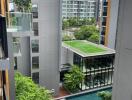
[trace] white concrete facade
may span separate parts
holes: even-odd
[[[61,3],[60,0],[32,0],[32,4],[35,5],[37,5],[38,13],[38,18],[34,18],[33,21],[33,23],[36,22],[38,23],[38,35],[36,36],[32,36],[30,42],[31,46],[30,50],[31,48],[31,75],[33,79],[33,73],[39,73],[39,83],[40,85],[45,87],[50,90],[53,89],[55,90],[55,95],[57,95],[59,90],[60,73],[59,72],[60,61],[61,43],[61,37],[60,33],[61,25],[60,19],[61,21],[60,6],[61,6],[60,3]],[[32,68],[32,58],[34,57],[38,57],[39,61],[39,68],[35,69]],[[32,52],[32,40],[38,40],[38,52]]]
[[[97,8],[99,3],[99,1],[97,0],[62,0],[62,17],[65,19],[69,18],[73,17],[72,18],[76,17],[83,18],[91,18],[95,17],[95,19],[97,15],[98,16],[97,14],[99,13],[99,8]]]
[[[116,45],[116,52],[117,50],[115,65],[114,83],[113,87],[113,91],[112,96],[113,96],[112,100],[132,100],[132,27],[131,29],[132,23],[132,19],[131,21],[132,15],[132,8],[131,3],[132,5],[132,0],[120,0],[119,3],[119,13],[118,17],[117,32]]]

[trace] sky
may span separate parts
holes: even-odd
[[[15,4],[11,3],[9,5],[9,11],[13,11],[14,9],[14,5]]]

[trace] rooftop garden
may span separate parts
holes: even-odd
[[[106,50],[100,47],[93,45],[92,43],[80,40],[75,40],[71,41],[64,41],[65,44],[70,46],[76,49],[77,49],[82,52],[90,54],[88,53],[95,53],[102,52],[106,51]]]

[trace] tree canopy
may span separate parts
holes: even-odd
[[[88,40],[92,42],[98,43],[99,41],[99,31],[96,27],[96,26],[91,25],[89,26],[85,26],[79,27],[81,28],[74,33],[76,39],[81,40]]]
[[[44,88],[39,86],[33,82],[31,78],[25,76],[24,77],[21,73],[17,72],[15,74],[15,82],[16,96],[16,100],[53,100],[49,92],[49,91]]]
[[[65,30],[66,28],[73,27],[80,27],[86,25],[95,25],[96,23],[96,22],[95,18],[82,18],[84,19],[76,18],[71,18],[64,20],[63,18],[62,25],[62,29]]]
[[[19,11],[24,12],[30,12],[31,10],[31,0],[13,0],[17,7]]]

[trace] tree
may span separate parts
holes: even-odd
[[[99,41],[99,34],[98,33],[94,33],[86,40],[93,42],[93,43],[97,43],[98,45]]]
[[[69,27],[69,22],[65,20],[63,20],[62,23],[62,30],[64,30]]]
[[[33,82],[31,78],[25,76],[24,77],[21,73],[17,72],[15,74],[15,82],[16,96],[16,100],[53,100],[49,92],[49,91],[42,87],[40,87]]]
[[[103,100],[112,100],[112,94],[110,92],[106,91],[102,91],[102,92],[97,93],[97,97],[98,96]]]
[[[70,91],[71,92],[77,92],[79,88],[80,82],[81,84],[84,79],[84,74],[83,73],[79,68],[79,67],[74,65],[73,67],[72,65],[72,69],[68,72],[70,73],[65,74],[64,77],[64,87]]]
[[[70,41],[74,39],[71,35],[65,35],[67,34],[63,35],[62,40],[63,41]]]
[[[96,25],[96,19],[95,18],[92,18],[90,19],[91,25]]]
[[[19,11],[24,12],[30,12],[31,10],[31,0],[13,0],[15,4],[16,4]]]
[[[92,40],[93,38],[100,39],[98,37],[99,36],[99,30],[96,28],[96,26],[82,26],[80,29],[76,31],[74,35],[75,35],[75,38],[79,40],[89,40],[89,37]],[[96,40],[96,41],[99,41],[99,40]],[[94,35],[93,34],[94,34]],[[93,36],[92,35],[93,35]],[[92,36],[92,37],[91,37]]]

